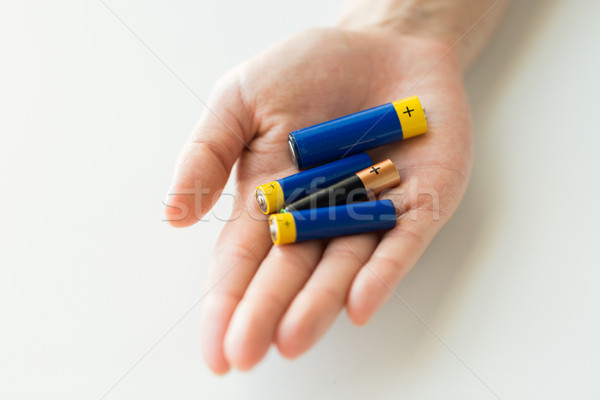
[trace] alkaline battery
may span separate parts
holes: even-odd
[[[286,212],[314,208],[327,207],[337,205],[348,204],[361,201],[374,200],[375,196],[384,190],[398,185],[400,181],[399,173],[392,161],[388,159],[384,161],[360,171],[334,184],[302,198],[287,205],[284,210]]]
[[[365,153],[361,153],[347,157],[268,183],[257,187],[256,192],[256,200],[262,212],[268,214],[281,210],[285,205],[303,197],[310,193],[327,187],[373,164],[371,158]]]
[[[274,214],[269,217],[269,229],[274,244],[285,244],[308,240],[355,234],[373,231],[390,229],[394,227],[396,223],[395,209],[391,200],[378,200],[351,204]]]
[[[416,95],[408,98],[396,101],[309,127],[291,132],[288,137],[289,147],[292,159],[297,163],[299,169],[308,168],[329,161],[345,157],[375,147],[423,134],[427,131],[426,113]]]

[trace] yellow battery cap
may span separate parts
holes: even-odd
[[[269,227],[272,240],[275,245],[293,243],[296,241],[296,226],[294,218],[291,213],[277,213],[279,214],[274,214],[269,217]]]
[[[256,187],[256,200],[259,207],[261,211],[265,214],[270,214],[279,211],[284,205],[284,198],[283,191],[280,184],[276,181]]]
[[[420,102],[417,96],[413,96],[392,102],[393,105],[397,113],[402,129],[403,140],[426,133],[427,131],[427,120],[425,111]]]

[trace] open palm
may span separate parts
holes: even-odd
[[[353,323],[364,324],[391,295],[393,289],[415,264],[432,239],[455,211],[465,191],[472,164],[472,138],[469,108],[455,55],[446,45],[427,39],[395,35],[386,32],[319,29],[302,33],[249,60],[224,76],[215,87],[207,111],[180,156],[166,210],[167,217],[175,227],[192,225],[213,206],[213,200],[226,183],[235,162],[236,201],[232,218],[223,229],[211,259],[208,280],[210,291],[203,304],[202,321],[202,344],[207,363],[216,373],[225,373],[231,366],[247,370],[261,360],[273,342],[285,357],[294,357],[309,349],[325,332],[344,306]],[[390,157],[399,169],[401,183],[382,197],[393,200],[399,215],[396,227],[388,232],[366,234],[280,246],[272,246],[267,224],[254,199],[256,186],[297,172],[287,153],[287,135],[291,131],[412,95],[418,95],[428,114],[428,134],[371,151],[374,162]],[[199,199],[185,194],[200,184],[205,190]]]

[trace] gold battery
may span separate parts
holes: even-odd
[[[397,169],[394,164],[389,158],[383,161],[356,173],[358,177],[362,182],[365,188],[371,194],[376,195],[386,189],[397,186],[400,182],[400,177]]]

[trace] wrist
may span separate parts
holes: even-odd
[[[456,52],[462,71],[466,70],[485,46],[508,5],[509,0],[374,0],[361,1],[343,15],[338,24],[339,28],[351,30],[374,30],[383,31],[393,35],[421,37],[439,42],[450,48]]]

